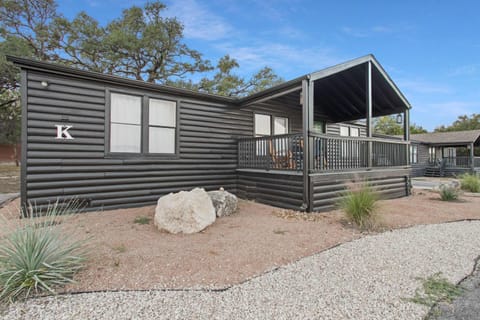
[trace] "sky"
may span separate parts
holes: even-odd
[[[236,73],[247,78],[265,66],[271,67],[278,75],[287,80],[368,54],[373,54],[407,98],[412,106],[411,121],[431,131],[438,126],[451,124],[459,115],[480,113],[480,1],[421,0],[385,1],[352,0],[348,1],[299,0],[164,0],[167,8],[164,16],[177,17],[184,25],[184,41],[191,48],[200,52],[213,63],[227,53],[241,64]],[[141,6],[147,1],[137,0],[57,0],[60,12],[70,19],[82,10],[104,24],[120,16],[123,9],[136,5]]]

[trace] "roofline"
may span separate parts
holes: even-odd
[[[192,98],[207,100],[212,100],[217,102],[234,104],[238,102],[238,98],[227,97],[213,94],[203,93],[187,89],[179,88],[161,84],[151,83],[139,80],[135,80],[114,75],[109,75],[97,72],[81,70],[76,68],[61,65],[57,64],[28,59],[7,55],[7,60],[25,69],[40,71],[47,71],[55,74],[71,76],[73,75],[78,78],[100,80],[98,81],[114,84],[121,84],[137,88],[142,88],[151,90],[160,91],[163,93],[186,96]]]
[[[409,102],[384,69],[380,64],[373,54],[369,54],[364,56],[335,65],[309,74],[311,80],[316,80],[324,78],[346,70],[357,66],[367,62],[372,62],[383,77],[392,88],[395,92],[405,104],[408,109],[413,108]]]
[[[314,81],[348,69],[370,61],[372,62],[380,73],[409,109],[411,109],[411,105],[380,64],[372,54],[367,55],[330,67],[298,77],[262,91],[242,98],[228,97],[212,94],[199,92],[191,90],[137,80],[130,79],[114,75],[107,75],[102,73],[82,70],[53,63],[44,62],[28,59],[7,55],[7,60],[23,68],[32,70],[43,71],[48,71],[52,73],[63,75],[73,75],[79,78],[95,79],[104,82],[118,84],[122,84],[133,87],[159,91],[171,94],[182,95],[193,98],[208,100],[239,105],[242,107],[275,96],[290,92],[300,86],[303,80],[307,80]]]

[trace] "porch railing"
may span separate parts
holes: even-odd
[[[371,167],[387,167],[408,165],[407,152],[409,143],[404,141],[388,140],[375,138],[355,137],[343,137],[315,134],[311,134],[313,145],[313,164],[310,170],[315,172],[345,170],[369,167],[369,146],[371,146]],[[286,170],[299,171],[303,170],[303,134],[291,134],[250,138],[240,138],[238,144],[238,164],[239,168],[275,170]]]
[[[402,141],[378,139],[379,138],[351,137],[342,137],[322,135],[315,134],[313,138],[314,160],[314,165],[312,169],[315,171],[329,171],[362,168],[369,168],[369,145],[371,145],[372,151],[371,167],[384,167],[403,166],[408,165],[407,154],[408,142]]]
[[[449,157],[437,158],[433,160],[430,160],[430,165],[447,168],[466,168],[468,169],[472,167],[471,164],[471,157],[467,156],[456,156],[454,157]],[[474,160],[474,167],[480,167],[480,157],[474,157],[473,162]]]
[[[303,134],[287,134],[281,135],[250,138],[240,138],[238,144],[238,164],[239,168],[265,169],[269,170],[273,169],[282,170],[300,171],[303,170]]]

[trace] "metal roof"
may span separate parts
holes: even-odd
[[[428,144],[443,145],[457,145],[475,143],[480,143],[480,130],[470,130],[466,131],[437,132],[430,133],[416,134],[411,134],[411,140]]]

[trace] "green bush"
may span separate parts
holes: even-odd
[[[364,230],[372,229],[376,226],[377,218],[376,214],[377,202],[378,199],[376,194],[367,186],[363,186],[357,189],[352,189],[347,191],[339,202],[340,207],[345,213],[347,219],[361,229]]]
[[[85,240],[76,240],[73,233],[64,231],[61,227],[60,215],[71,213],[79,209],[79,203],[75,201],[62,204],[57,203],[48,207],[41,218],[32,214],[15,224],[5,219],[3,237],[0,241],[0,300],[4,302],[11,302],[18,299],[27,298],[31,295],[46,292],[54,294],[56,287],[73,282],[73,275],[83,267],[86,255]],[[36,213],[41,212],[34,206],[30,206],[29,213]]]
[[[456,188],[452,186],[444,186],[439,189],[440,196],[442,201],[453,201],[458,199],[459,195],[459,190]]]
[[[471,192],[476,192],[474,193],[480,192],[480,179],[477,175],[471,174],[465,174],[460,177],[461,184],[461,188],[464,190]]]

